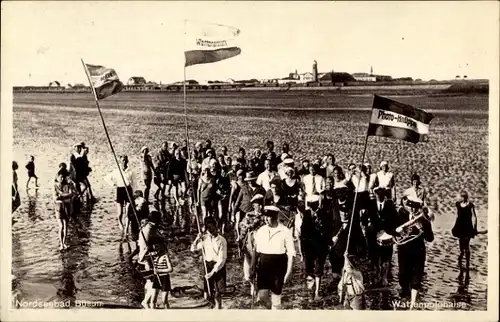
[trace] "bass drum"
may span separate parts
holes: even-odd
[[[393,236],[389,234],[384,231],[380,231],[377,235],[377,244],[380,246],[391,246],[394,244],[393,237]]]

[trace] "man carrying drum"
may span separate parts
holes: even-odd
[[[372,258],[370,258],[376,269],[376,278],[375,283],[384,286],[388,285],[387,277],[393,253],[393,235],[395,235],[395,231],[397,218],[397,211],[393,201],[387,198],[387,190],[380,188],[375,188],[374,192],[376,196],[376,210],[374,218],[372,218],[372,228],[376,235],[376,240],[369,241],[370,249],[375,251],[370,254]]]

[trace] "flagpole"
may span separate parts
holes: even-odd
[[[184,116],[185,122],[186,142],[188,153],[188,164],[192,165],[192,157],[190,152],[189,135],[187,114],[186,93],[186,64],[184,64],[183,73],[183,96]],[[197,225],[198,233],[201,234],[201,228],[198,216],[198,208],[195,204],[195,213],[194,213],[196,220]],[[202,245],[201,249],[202,251],[202,257],[205,274],[208,274],[208,271],[205,259],[205,253]],[[184,20],[184,46],[185,48],[186,34],[186,28],[187,20]],[[206,279],[208,294],[211,298],[211,293],[209,281],[210,280]],[[192,181],[193,177],[190,170],[189,179],[192,187],[195,187]],[[191,188],[192,200],[195,201],[193,188]],[[202,241],[203,243],[203,236]]]
[[[96,106],[98,110],[105,132],[109,144],[117,166],[124,186],[127,187],[127,185],[119,162],[117,157],[109,135],[102,113],[100,107],[96,91],[91,80],[89,72],[82,58],[81,57],[81,61],[94,96]],[[134,214],[136,220],[140,228],[140,222],[138,216],[136,212],[135,207],[131,206],[132,210]],[[129,201],[130,205],[133,205],[132,199],[129,193],[128,189],[125,189],[126,194]],[[161,280],[156,272],[154,274],[157,278],[159,282],[160,286],[162,286]],[[141,228],[140,230],[141,235],[145,242],[146,238]],[[154,264],[152,256],[148,253],[149,256],[154,266]]]
[[[352,226],[354,219],[355,210],[358,192],[358,188],[360,184],[361,180],[361,170],[358,176],[358,184],[355,188],[355,195],[353,203],[349,229],[347,243],[346,250],[345,248],[344,256],[347,257],[349,248],[351,234],[352,230]],[[369,126],[371,118],[371,112],[373,109],[373,102],[372,104],[372,109],[370,112],[370,117],[365,137],[364,147],[362,156],[361,167],[364,163],[365,155],[366,155],[367,145],[369,134],[368,136],[369,130]]]

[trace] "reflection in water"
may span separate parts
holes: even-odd
[[[57,294],[61,301],[65,301],[69,300],[72,306],[73,306],[76,299],[76,295],[79,290],[75,281],[75,274],[80,271],[85,271],[88,266],[88,256],[90,245],[91,216],[93,209],[93,203],[81,208],[79,212],[76,208],[74,215],[70,218],[67,241],[70,246],[67,250],[61,252],[60,258],[61,257],[63,268],[60,281],[61,285],[58,289]]]
[[[134,267],[131,260],[129,258],[130,253],[131,255],[132,248],[129,242],[125,241],[119,243],[119,270],[117,273],[118,284],[123,285],[128,288],[130,288],[128,293],[129,295],[129,301],[127,301],[133,305],[138,307],[144,296],[144,282],[142,277]],[[124,254],[124,244],[125,244],[127,252]]]
[[[24,280],[24,276],[26,275],[21,269],[24,265],[24,258],[20,241],[18,234],[14,233],[12,235],[12,256],[13,260],[11,274],[12,272],[12,308],[19,308],[16,300],[22,300],[21,287],[21,281]]]
[[[37,206],[38,196],[39,196],[38,189],[35,189],[34,192],[28,188],[27,192],[28,202],[28,209],[27,207],[28,214],[28,218],[32,221],[34,222],[41,219],[40,215],[39,214],[38,215],[36,210]]]
[[[459,283],[458,286],[456,293],[452,294],[451,298],[455,301],[458,302],[464,302],[470,304],[471,302],[471,295],[468,290],[470,281],[469,272],[469,271],[461,267],[460,272],[458,278]],[[464,278],[464,274],[465,276],[465,281]]]

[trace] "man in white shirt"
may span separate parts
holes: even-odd
[[[325,188],[325,181],[323,177],[317,174],[319,168],[319,164],[312,164],[309,169],[310,174],[303,176],[303,182],[305,194],[306,209],[310,209],[308,205],[310,203],[319,201],[320,203],[319,209],[321,206],[321,195]]]
[[[227,242],[225,238],[218,233],[216,222],[212,217],[206,217],[205,222],[206,233],[203,237],[200,232],[193,242],[191,249],[192,252],[202,250],[207,272],[205,275],[204,292],[206,298],[210,287],[210,294],[213,298],[215,303],[214,308],[217,309],[221,309],[221,293],[225,290],[226,284],[226,268],[225,266],[227,258]]]
[[[387,195],[388,199],[392,199],[394,203],[396,200],[395,177],[392,172],[389,172],[389,166],[386,161],[382,161],[380,165],[381,170],[377,173],[372,187],[370,188],[372,189],[375,187],[379,187],[387,190]]]
[[[130,204],[133,197],[133,192],[136,186],[136,181],[134,172],[128,167],[128,156],[123,154],[120,158],[120,167],[123,174],[123,179],[119,169],[115,169],[105,177],[105,181],[111,185],[116,187],[116,196],[115,200],[117,213],[117,219],[123,235],[127,234],[125,227],[128,227],[128,213]],[[126,221],[126,226],[123,225],[123,216],[127,222]]]
[[[283,286],[290,279],[292,270],[293,258],[296,254],[292,231],[280,223],[278,219],[279,209],[275,206],[265,206],[264,211],[266,225],[258,229],[255,235],[255,250],[257,254],[254,258],[252,268],[256,265],[255,257],[259,258],[256,269],[257,279],[257,287],[259,291],[259,300],[265,304],[267,308],[276,309],[281,309],[281,295]],[[269,301],[269,293],[271,296],[271,301]]]
[[[257,178],[257,179],[256,183],[264,188],[266,191],[270,190],[270,182],[277,176],[276,172],[271,170],[271,160],[266,159],[264,163],[265,169],[265,171],[260,174]]]

